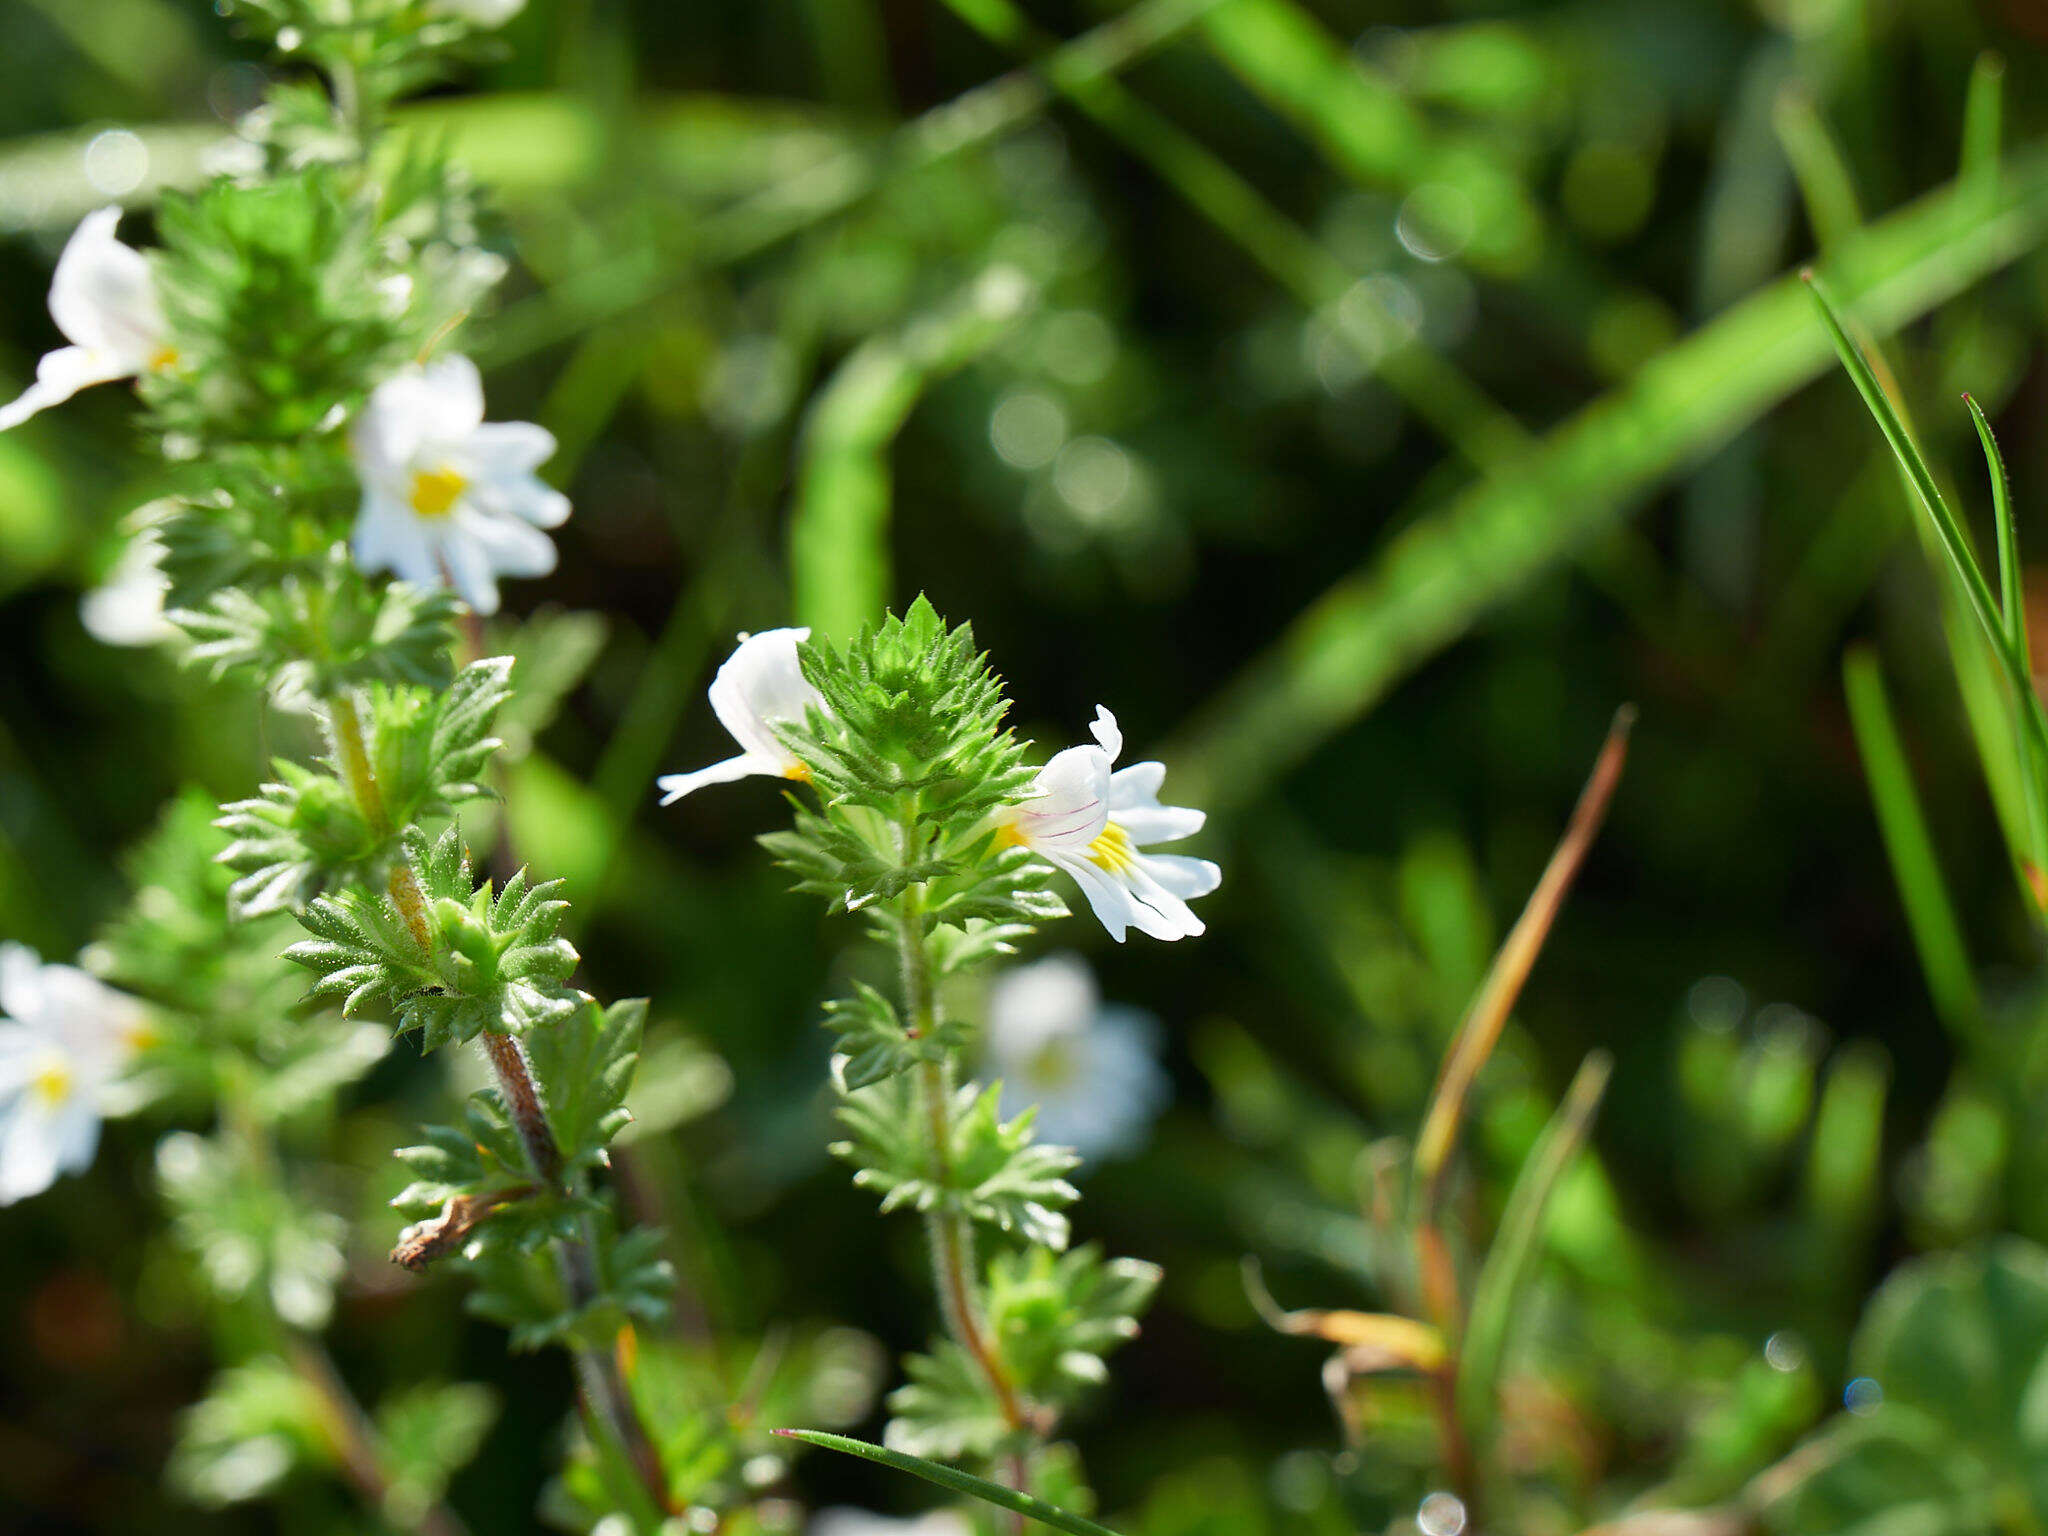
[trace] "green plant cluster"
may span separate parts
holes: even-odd
[[[465,1409],[423,1448],[396,1444],[425,1406],[360,1426],[327,1367],[304,1364],[343,1270],[344,1220],[281,1173],[275,1137],[292,1116],[376,1062],[385,1045],[354,1017],[373,1008],[429,1049],[481,1039],[497,1082],[471,1097],[462,1129],[435,1127],[401,1155],[415,1178],[394,1204],[411,1219],[392,1256],[415,1270],[444,1258],[475,1277],[469,1305],[508,1327],[515,1348],[564,1345],[580,1360],[592,1438],[613,1445],[608,1507],[666,1513],[672,1494],[619,1367],[619,1339],[666,1315],[675,1283],[659,1231],[622,1222],[604,1180],[638,1058],[645,1004],[602,1005],[570,984],[579,956],[563,936],[559,882],[479,878],[455,812],[493,797],[494,724],[514,688],[511,656],[455,661],[460,607],[448,593],[363,575],[347,543],[361,494],[350,454],[350,423],[380,381],[443,344],[502,264],[473,249],[473,212],[461,179],[437,153],[381,157],[376,128],[394,92],[428,80],[473,28],[431,4],[245,7],[283,52],[319,64],[333,93],[292,81],[246,129],[253,163],[164,202],[151,268],[171,337],[139,388],[173,493],[156,522],[169,584],[165,615],[185,634],[188,663],[255,683],[270,699],[317,721],[325,750],[309,762],[281,756],[258,794],[219,807],[213,831],[182,814],[164,834],[178,879],[158,879],[107,941],[108,972],[172,1008],[175,1041],[150,1056],[166,1087],[222,1103],[220,1136],[173,1135],[157,1159],[174,1226],[224,1303],[260,1296],[272,1320],[260,1351],[231,1366],[191,1422],[180,1477],[207,1497],[243,1497],[269,1486],[300,1458],[278,1454],[308,1403],[330,1432],[307,1441],[366,1485],[387,1513],[427,1509],[488,1418]],[[244,1024],[256,1002],[236,996],[239,956],[259,975],[270,1024]],[[280,955],[315,975],[302,1000],[277,979]],[[203,880],[184,866],[197,846],[214,866]],[[299,943],[281,943],[280,914],[304,929]]]
[[[1032,1108],[1006,1120],[999,1111],[1000,1087],[956,1082],[974,1024],[952,1012],[946,984],[1012,950],[1037,924],[1066,915],[1048,867],[1004,835],[1002,814],[1032,793],[1027,748],[1004,724],[1009,700],[967,625],[948,626],[924,597],[841,645],[815,637],[797,648],[804,677],[820,696],[803,722],[782,727],[784,742],[806,768],[816,807],[791,794],[795,826],[760,839],[804,891],[824,897],[829,909],[857,914],[897,969],[897,997],[864,980],[826,1004],[824,1023],[837,1037],[834,1078],[848,1135],[832,1151],[855,1166],[854,1183],[879,1195],[883,1213],[908,1208],[924,1216],[949,1334],[905,1364],[910,1381],[890,1397],[889,1443],[914,1454],[993,1461],[1038,1456],[1064,1412],[1104,1379],[1101,1355],[1131,1337],[1159,1279],[1156,1267],[1134,1260],[1105,1261],[1093,1247],[1068,1252],[1075,1153],[1035,1139]],[[994,1240],[985,1260],[977,1257],[978,1230]]]

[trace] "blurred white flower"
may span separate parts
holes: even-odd
[[[504,25],[523,10],[527,0],[432,0],[431,9],[437,14],[462,20],[478,28],[494,28]]]
[[[971,1536],[971,1523],[957,1510],[946,1508],[936,1509],[914,1517],[892,1517],[849,1506],[835,1506],[817,1510],[806,1524],[806,1536]]]
[[[656,782],[666,806],[701,787],[757,775],[803,781],[809,771],[778,737],[777,725],[803,725],[809,707],[823,708],[823,696],[802,675],[796,647],[810,636],[809,628],[782,628],[741,636],[737,648],[721,666],[708,692],[716,717],[742,749],[741,754],[699,770],[663,776]]]
[[[133,1054],[152,1038],[149,1016],[141,1003],[69,965],[45,964],[26,946],[0,943],[0,1074],[0,1206],[48,1189],[60,1173],[81,1171],[89,1166],[97,1146],[101,1120],[116,1104],[113,1084]]]
[[[534,471],[555,452],[555,437],[531,422],[486,423],[480,375],[469,358],[451,354],[394,376],[376,387],[354,426],[352,444],[364,494],[352,542],[356,560],[365,571],[389,570],[418,585],[448,581],[480,615],[497,611],[497,576],[539,576],[555,569],[555,545],[541,529],[558,527],[571,513],[568,498],[539,479]]]
[[[1012,1115],[1037,1104],[1036,1132],[1042,1141],[1069,1146],[1088,1157],[1118,1156],[1135,1151],[1145,1139],[1151,1123],[1170,1097],[1170,1085],[1158,1061],[1158,1027],[1153,1017],[1135,1009],[1103,1006],[1093,971],[1076,955],[1057,955],[1007,970],[997,977],[989,991],[981,1077],[1002,1082],[1002,1113]]]
[[[160,567],[165,551],[158,530],[145,520],[149,507],[138,514],[139,523],[120,556],[99,585],[80,596],[80,616],[84,629],[103,644],[118,646],[147,646],[176,637],[178,630],[164,616],[164,601],[171,582]]]
[[[14,401],[0,408],[0,432],[12,428],[40,411],[68,399],[82,388],[172,366],[177,360],[147,257],[114,237],[121,209],[108,206],[86,215],[69,239],[55,267],[48,301],[52,319],[71,345],[46,353],[38,363],[36,381]]]
[[[1030,797],[1006,811],[1001,832],[1006,842],[1027,847],[1074,877],[1110,936],[1120,943],[1131,926],[1162,941],[1200,935],[1205,928],[1186,903],[1216,889],[1221,879],[1215,863],[1191,857],[1142,853],[1144,846],[1186,838],[1201,830],[1206,816],[1199,810],[1161,805],[1157,796],[1166,770],[1159,762],[1146,762],[1111,771],[1123,744],[1115,717],[1100,706],[1091,730],[1099,745],[1069,748],[1055,755],[1037,774]]]

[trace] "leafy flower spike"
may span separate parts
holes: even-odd
[[[741,636],[739,645],[718,671],[708,693],[715,716],[743,749],[739,755],[693,772],[666,775],[657,781],[665,806],[707,784],[731,782],[747,776],[766,776],[803,781],[810,771],[784,743],[778,727],[803,724],[810,708],[824,709],[824,697],[802,674],[796,647],[810,636],[809,628],[782,628]]]
[[[534,471],[556,451],[554,436],[531,422],[486,423],[478,368],[466,357],[449,354],[423,367],[411,367],[376,387],[355,425],[352,447],[364,493],[353,539],[354,558],[365,571],[391,570],[414,585],[431,586],[447,580],[478,614],[494,613],[499,604],[496,576],[543,576],[556,567],[556,546],[541,530],[561,525],[571,513],[568,498],[539,479]]]
[[[87,215],[70,237],[54,270],[48,306],[59,331],[73,344],[45,354],[39,361],[36,380],[21,396],[0,409],[0,432],[12,428],[39,411],[63,402],[83,388],[171,366],[177,361],[149,262],[143,254],[114,237],[121,209],[109,206]]]
[[[1110,936],[1120,943],[1131,926],[1162,941],[1200,935],[1205,928],[1186,903],[1217,888],[1221,872],[1213,862],[1184,856],[1142,853],[1144,846],[1187,838],[1202,829],[1206,815],[1197,809],[1163,806],[1157,797],[1166,770],[1160,762],[1143,762],[1112,772],[1123,742],[1112,712],[1100,706],[1091,729],[1098,745],[1069,748],[1055,755],[1037,774],[1028,797],[1005,812],[1000,836],[1003,842],[1028,848],[1074,877]]]
[[[0,1038],[0,1206],[46,1190],[60,1173],[84,1171],[96,1151],[102,1117],[113,1106],[109,1089],[134,1052],[148,1042],[151,1025],[140,1002],[67,965],[43,964],[34,952],[18,944],[0,945]]]

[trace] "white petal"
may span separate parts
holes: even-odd
[[[43,967],[43,1009],[48,1028],[71,1058],[74,1069],[91,1078],[110,1074],[131,1053],[132,1043],[148,1019],[140,1001],[107,985],[82,970],[69,965],[53,964]]]
[[[54,1182],[59,1167],[59,1129],[34,1093],[18,1096],[0,1118],[0,1205],[7,1205],[42,1192]]]
[[[1113,812],[1113,819],[1124,828],[1134,844],[1141,847],[1184,839],[1201,831],[1206,822],[1206,812],[1186,807],[1154,806],[1148,808],[1138,807]]]
[[[1179,899],[1188,900],[1209,894],[1219,887],[1221,878],[1220,868],[1211,861],[1179,855],[1148,855],[1141,856],[1139,863],[1147,869],[1160,886]]]
[[[80,618],[86,630],[104,644],[119,646],[151,645],[174,636],[178,631],[164,617],[164,598],[170,585],[160,566],[165,549],[155,532],[148,528],[133,536],[101,584],[80,596]]]
[[[1111,778],[1107,799],[1111,818],[1124,829],[1138,846],[1178,840],[1199,833],[1206,821],[1206,813],[1193,808],[1162,806],[1157,797],[1165,773],[1163,764],[1147,761],[1120,770]]]
[[[1114,880],[1085,857],[1058,852],[1047,852],[1048,859],[1073,877],[1109,936],[1118,943],[1124,942],[1127,929],[1133,926],[1149,932],[1148,924],[1158,926],[1157,916],[1147,911],[1124,885]]]
[[[492,515],[465,509],[457,513],[457,531],[449,543],[470,542],[477,546],[493,571],[501,575],[519,577],[541,576],[554,571],[558,560],[554,542],[541,530],[510,516]]]
[[[472,361],[451,353],[424,367],[410,366],[382,382],[374,390],[354,425],[351,442],[365,484],[402,503],[410,495],[412,474],[419,460],[444,462],[461,456],[463,444],[482,424],[483,404],[480,378]]]
[[[90,1168],[100,1140],[101,1118],[95,1103],[85,1094],[73,1093],[64,1103],[53,1118],[51,1128],[57,1167],[60,1172],[79,1173]]]
[[[776,724],[802,725],[810,707],[823,705],[823,697],[803,676],[796,647],[810,635],[808,628],[779,628],[745,637],[715,675],[708,694],[715,716],[747,753],[777,765],[777,772],[799,765],[777,734]]]
[[[1149,866],[1149,861],[1141,858],[1123,876],[1141,908],[1157,917],[1158,923],[1143,930],[1164,940],[1198,936],[1205,932],[1205,925],[1184,900],[1163,885]]]
[[[483,424],[485,406],[480,373],[473,361],[460,354],[443,353],[428,363],[418,373],[430,409],[423,433],[425,439],[454,441],[473,435]]]
[[[498,516],[518,519],[540,528],[558,527],[570,516],[571,504],[568,497],[531,474],[516,473],[476,479],[464,498]]]
[[[655,782],[662,793],[661,806],[667,806],[705,785],[731,782],[750,776],[781,777],[783,771],[780,765],[748,753],[737,756],[695,771],[662,776]]]
[[[1106,799],[1111,772],[1112,757],[1100,747],[1073,747],[1056,754],[1035,776],[1030,797],[1012,811],[1013,823],[1031,846],[1043,849],[1083,849],[1102,833],[1107,821]]]
[[[522,422],[480,423],[469,436],[467,451],[479,477],[504,474],[530,474],[555,454],[558,446],[554,435],[537,424]]]
[[[438,552],[449,582],[478,615],[487,615],[497,612],[499,596],[490,559],[485,546],[473,537],[443,537],[439,544]]]
[[[437,586],[444,580],[435,544],[422,523],[407,507],[372,491],[366,491],[352,538],[352,551],[358,567],[366,573],[389,570],[417,586]]]
[[[1086,962],[1074,954],[1055,954],[1035,962],[1006,969],[989,988],[984,1049],[1000,1075],[1014,1076],[1013,1064],[1030,1058],[1056,1037],[1078,1034],[1088,1028],[1099,1007],[1099,991],[1093,974]]]
[[[35,951],[17,942],[0,943],[0,1012],[26,1025],[34,1026],[40,1022],[43,1012],[42,962]]]
[[[49,1037],[26,1025],[10,1021],[0,1021],[0,1102],[26,1088],[53,1059],[61,1059],[61,1054],[54,1050]]]
[[[1112,762],[1120,755],[1123,742],[1122,734],[1113,713],[1103,706],[1098,706],[1095,719],[1091,725],[1091,733]]]
[[[104,355],[116,371],[110,378],[143,371],[164,347],[168,332],[147,258],[114,237],[121,210],[110,206],[87,215],[67,242],[53,273],[48,307],[60,331],[79,347]]]
[[[70,346],[47,353],[39,362],[36,381],[15,400],[0,408],[0,431],[9,430],[40,411],[61,403],[83,388],[124,378],[138,371],[112,355],[80,346]]]

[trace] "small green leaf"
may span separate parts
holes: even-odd
[[[622,1000],[605,1009],[586,996],[566,1019],[528,1034],[527,1047],[536,1075],[545,1086],[549,1119],[564,1157],[572,1168],[600,1162],[603,1148],[632,1118],[624,1103],[637,1063],[647,1009],[645,999]]]

